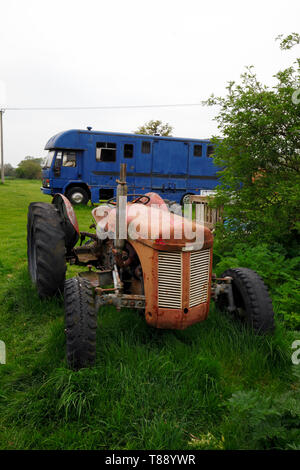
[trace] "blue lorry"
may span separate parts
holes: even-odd
[[[127,163],[128,193],[133,194],[143,194],[150,191],[154,191],[158,193],[165,199],[173,200],[182,204],[186,195],[198,193],[202,190],[213,190],[219,182],[217,174],[218,169],[213,162],[213,147],[208,139],[201,140],[197,139],[170,137],[163,137],[159,135],[144,135],[93,131],[89,126],[86,130],[70,130],[62,132],[52,137],[47,143],[45,148],[48,152],[43,164],[42,173],[42,192],[51,195],[59,192],[67,196],[73,204],[86,204],[90,199],[93,204],[116,196],[116,181],[121,163]]]

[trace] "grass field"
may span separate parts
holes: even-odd
[[[198,449],[297,448],[300,442],[299,371],[291,362],[291,345],[293,338],[278,321],[274,337],[257,337],[251,332],[242,330],[212,307],[208,320],[183,331],[161,331],[148,327],[142,317],[129,309],[118,312],[112,307],[105,307],[98,315],[97,360],[95,368],[72,372],[66,368],[63,310],[62,299],[40,301],[28,277],[26,255],[26,225],[28,204],[33,201],[50,202],[50,198],[41,194],[38,181],[15,180],[0,186],[0,277],[0,340],[5,341],[7,350],[7,365],[0,365],[0,449]],[[80,229],[86,230],[91,220],[91,207],[76,208]]]

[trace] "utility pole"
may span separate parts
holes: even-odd
[[[1,181],[3,185],[4,183],[4,166],[3,147],[3,116],[4,110],[2,109],[0,109],[0,145],[1,163]]]

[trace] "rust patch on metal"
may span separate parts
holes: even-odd
[[[145,311],[145,317],[148,324],[155,327],[157,323],[158,303],[158,277],[157,273],[158,259],[158,255],[157,251],[136,241],[130,241],[138,256],[141,263],[143,273],[144,287],[145,296],[146,300]]]
[[[207,316],[209,305],[208,303],[204,303],[197,306],[188,309],[187,313],[184,312],[184,309],[158,309],[159,321],[156,327],[163,329],[178,329],[182,330],[194,324],[205,320]]]

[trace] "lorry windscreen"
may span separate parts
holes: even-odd
[[[42,168],[50,168],[52,163],[55,152],[54,150],[49,150],[44,159],[42,166]]]

